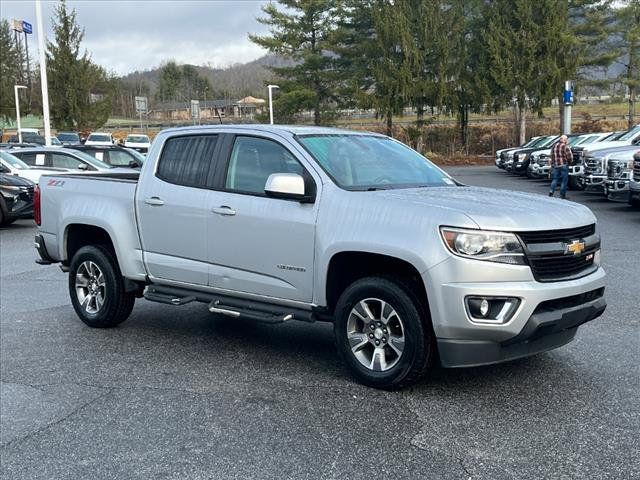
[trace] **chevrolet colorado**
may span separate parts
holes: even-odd
[[[355,377],[369,386],[391,389],[407,386],[425,375],[436,361],[449,368],[495,363],[547,351],[572,341],[580,325],[601,315],[605,308],[604,290],[605,274],[600,265],[600,241],[593,213],[582,205],[537,195],[464,186],[416,152],[397,141],[381,135],[317,127],[222,125],[163,130],[154,141],[140,173],[106,173],[43,176],[35,193],[36,245],[42,264],[59,263],[68,274],[69,295],[78,317],[90,327],[114,327],[130,316],[136,297],[175,306],[204,301],[212,313],[268,323],[291,321],[333,321],[337,349]]]

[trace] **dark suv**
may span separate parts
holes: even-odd
[[[19,218],[29,218],[33,216],[33,207],[34,183],[27,179],[6,173],[0,165],[0,227],[11,223]]]

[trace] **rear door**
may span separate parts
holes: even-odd
[[[265,134],[260,136],[230,135],[225,143],[226,151],[220,154],[226,162],[217,169],[215,184],[209,200],[209,229],[208,242],[210,269],[209,286],[227,290],[297,301],[308,302],[312,300],[315,239],[315,226],[318,202],[311,204],[297,201],[272,198],[265,195],[264,188],[268,177],[274,173],[296,173],[307,177],[320,189],[320,183],[293,153],[286,140]]]
[[[208,285],[207,228],[209,191],[206,187],[209,172],[214,166],[218,145],[218,134],[194,134],[167,138],[163,146],[155,171],[145,175],[139,185],[136,200],[139,229],[148,273],[155,278],[199,285]]]

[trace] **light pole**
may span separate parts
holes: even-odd
[[[45,35],[43,27],[41,4],[41,0],[35,0],[38,39],[38,43],[40,66],[41,85],[42,93],[43,116],[45,139],[45,143],[47,146],[51,146],[51,134],[50,119],[49,100],[47,78],[45,43]]]
[[[272,94],[272,90],[280,87],[276,85],[268,85],[269,106],[270,120],[270,124],[272,125],[274,124],[273,113],[273,105]]]
[[[15,106],[16,108],[16,120],[18,139],[19,143],[22,143],[21,122],[20,117],[19,101],[19,97],[18,90],[27,88],[26,86],[18,85],[14,85]]]

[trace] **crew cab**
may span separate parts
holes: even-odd
[[[437,360],[445,367],[462,367],[496,363],[553,349],[572,341],[579,326],[600,316],[605,309],[605,273],[600,264],[600,240],[593,213],[585,206],[544,196],[463,185],[413,150],[384,135],[320,127],[247,125],[223,125],[167,129],[156,137],[140,173],[43,176],[35,195],[36,245],[42,264],[59,263],[68,274],[69,295],[77,316],[90,327],[114,327],[128,318],[138,297],[176,307],[193,302],[205,302],[210,312],[235,319],[275,323],[294,321],[332,321],[338,351],[357,380],[374,387],[392,389],[410,385],[429,372]]]
[[[607,183],[608,179],[608,163],[610,158],[614,156],[625,155],[632,155],[638,149],[638,145],[624,145],[601,149],[594,151],[584,151],[585,156],[582,161],[582,174],[577,177],[579,185],[587,192],[595,193],[606,194]]]
[[[633,146],[626,150],[612,154],[607,161],[607,180],[605,184],[604,192],[608,199],[614,201],[620,201],[627,202],[629,198],[629,187],[630,181],[633,176],[634,158],[640,151],[637,146]]]
[[[0,150],[0,172],[28,179],[32,182],[37,183],[41,175],[46,174],[61,173],[69,170],[66,169],[47,167],[31,167],[15,156],[8,152]]]

